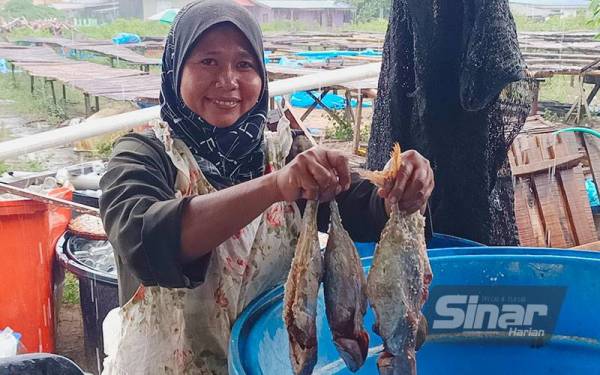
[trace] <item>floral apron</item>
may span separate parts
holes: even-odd
[[[235,320],[247,304],[263,292],[285,281],[289,270],[300,229],[301,221],[299,210],[295,203],[277,202],[243,229],[213,250],[205,280],[202,284],[193,289],[172,289],[155,286],[149,287],[140,287],[134,296],[121,310],[121,330],[116,354],[105,359],[105,375],[199,374],[226,374],[228,345],[231,328]],[[176,188],[179,196],[206,194],[216,191],[205,178],[191,152],[181,140],[172,138],[165,122],[153,123],[156,136],[164,143],[167,152],[177,169]],[[292,144],[292,136],[285,116],[280,122],[277,132],[266,132],[268,171],[282,168]]]

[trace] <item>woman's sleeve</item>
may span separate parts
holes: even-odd
[[[115,146],[113,156],[108,164],[107,171],[100,183],[102,194],[100,201],[100,211],[107,235],[116,252],[123,260],[129,270],[145,285],[156,285],[172,288],[194,287],[204,280],[210,254],[190,264],[183,265],[180,261],[180,247],[181,220],[184,207],[190,198],[176,198],[174,188],[175,170],[159,142],[143,135],[131,134],[120,139]]]

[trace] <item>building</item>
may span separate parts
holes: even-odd
[[[552,16],[569,17],[576,16],[578,12],[585,12],[589,8],[590,0],[510,0],[510,7],[513,13],[514,14],[541,20],[547,19]]]
[[[118,0],[120,17],[125,18],[140,18],[147,19],[152,16],[162,12],[168,9],[180,9],[192,0]],[[236,0],[237,2],[246,7],[250,8],[256,5],[250,0]]]
[[[355,11],[354,7],[344,2],[332,0],[306,0],[302,1],[294,0],[234,0],[241,5],[247,8],[255,17],[259,23],[268,23],[276,21],[296,21],[328,28],[335,28],[351,22]],[[191,0],[118,0],[120,17],[129,18],[148,18],[167,9],[181,8]]]
[[[191,1],[189,0],[119,0],[119,15],[123,18],[140,18],[147,19],[153,15],[154,15],[168,9],[180,8]]]
[[[268,23],[276,21],[296,21],[328,28],[336,28],[352,21],[355,10],[353,6],[340,1],[330,0],[305,0],[301,1],[293,0],[254,0],[252,1],[257,5],[248,8],[255,16],[260,23]],[[252,0],[243,0],[249,2]]]
[[[117,18],[119,9],[117,0],[85,0],[55,1],[44,0],[46,5],[62,11],[66,14],[67,18],[76,19],[92,19],[98,22],[107,22]]]

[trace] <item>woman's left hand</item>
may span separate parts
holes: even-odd
[[[397,174],[396,179],[378,190],[378,195],[386,200],[386,207],[389,213],[390,206],[397,203],[401,211],[412,213],[420,209],[424,209],[429,199],[434,188],[434,175],[429,160],[424,157],[416,151],[409,150],[402,153],[402,166]]]

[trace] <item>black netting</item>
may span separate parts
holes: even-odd
[[[511,176],[506,161],[508,147],[521,128],[529,111],[532,97],[531,84],[525,80],[523,59],[519,50],[515,26],[506,0],[394,0],[384,47],[383,61],[369,147],[368,164],[369,169],[380,169],[385,165],[393,143],[399,142],[404,149],[416,149],[430,159],[434,167],[436,180],[436,189],[431,201],[434,229],[439,232],[461,236],[489,244],[516,244]]]

